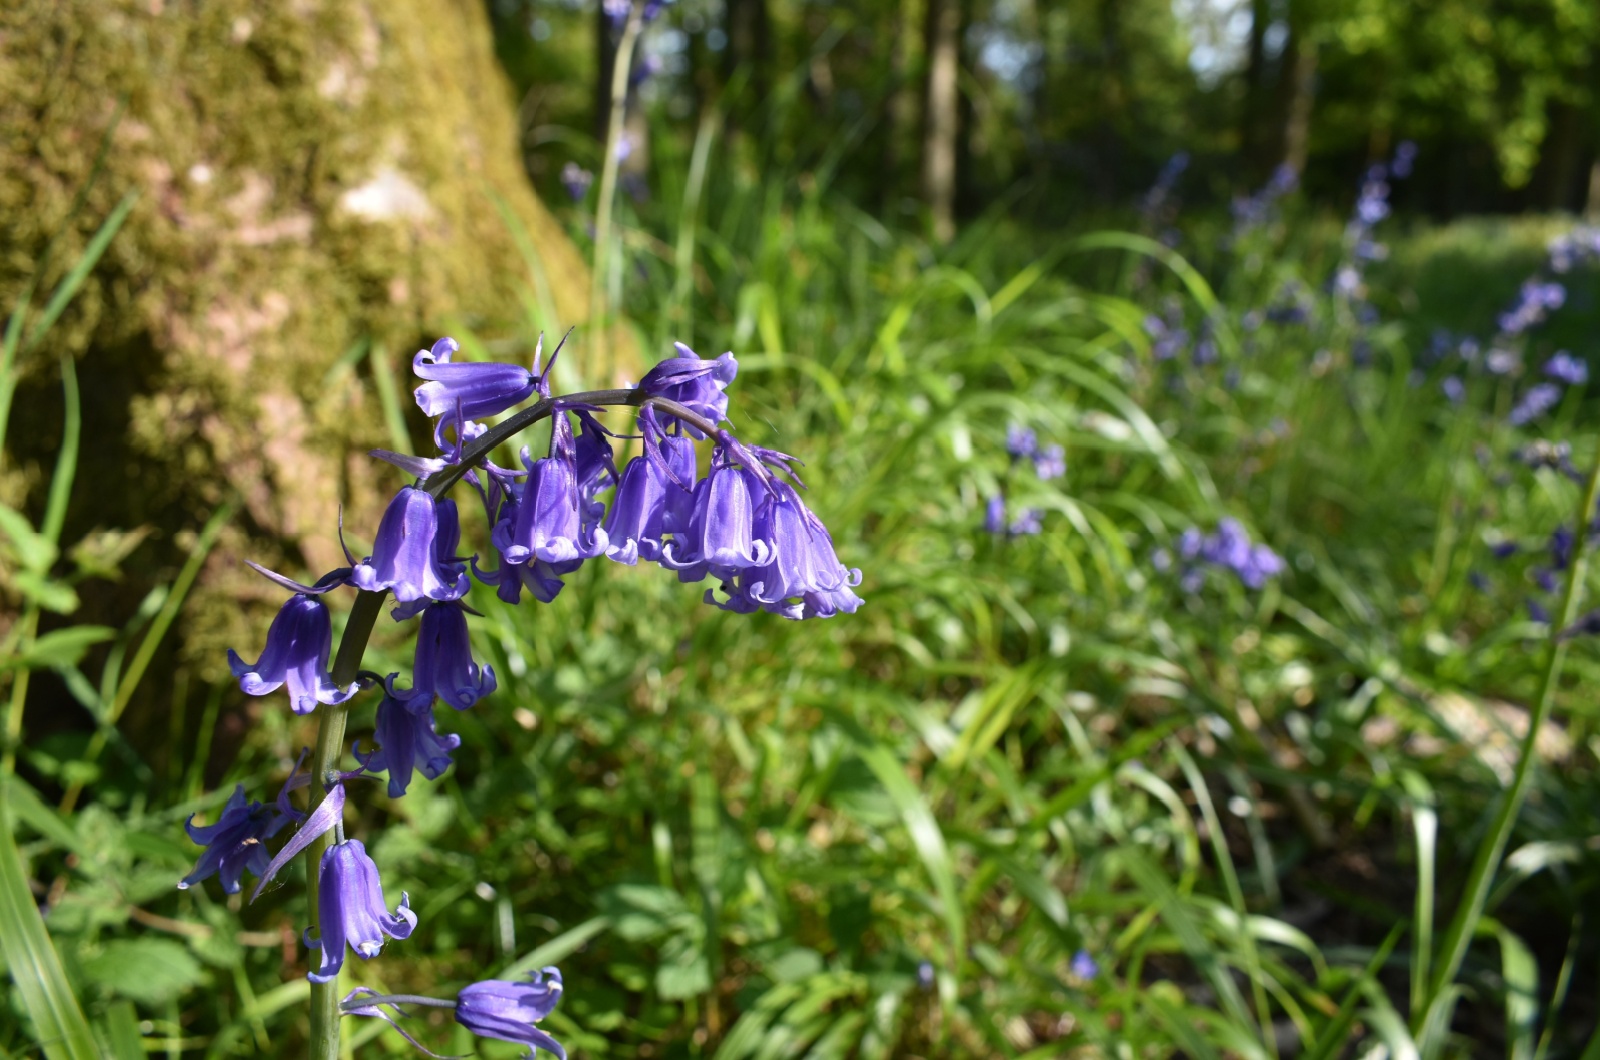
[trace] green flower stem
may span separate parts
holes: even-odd
[[[626,107],[626,97],[632,55],[642,27],[642,5],[633,2],[614,57],[610,89],[609,110],[596,209],[594,250],[589,307],[589,320],[592,336],[594,362],[605,374],[602,380],[610,381],[614,375],[615,365],[608,349],[609,309],[606,296],[613,210],[619,161],[617,157]]]
[[[426,478],[421,487],[437,500],[449,491],[476,463],[490,454],[497,446],[539,420],[551,415],[559,406],[619,406],[658,407],[710,435],[717,426],[679,403],[632,388],[594,391],[568,395],[558,401],[544,398],[490,429],[463,450],[461,462],[447,467]],[[359,591],[340,641],[332,668],[332,680],[342,688],[356,680],[368,642],[387,596],[387,591]],[[322,706],[312,769],[309,810],[314,811],[325,796],[324,780],[339,770],[344,745],[348,705]],[[339,1060],[340,1001],[336,982],[311,984],[311,1032],[308,1055],[313,1060]],[[336,838],[331,832],[316,839],[306,850],[307,902],[312,932],[320,936],[318,900],[320,859]]]
[[[1589,522],[1600,493],[1600,446],[1597,446],[1593,464],[1587,477],[1576,519],[1573,550],[1561,603],[1550,624],[1543,671],[1510,787],[1504,793],[1490,829],[1478,848],[1462,895],[1444,940],[1424,1007],[1412,1013],[1413,1031],[1420,1031],[1446,988],[1455,980],[1482,916],[1487,898],[1526,796],[1536,759],[1536,738],[1549,715],[1567,647],[1561,633],[1575,622],[1580,604],[1588,560]]]

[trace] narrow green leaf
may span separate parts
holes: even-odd
[[[17,988],[17,993],[38,1037],[38,1042],[48,1060],[96,1060],[101,1054],[73,992],[28,887],[10,823],[10,781],[0,777],[0,948]]]
[[[518,959],[500,971],[497,978],[514,979],[522,976],[533,970],[555,964],[581,948],[590,940],[612,926],[608,917],[597,916],[577,925]]]
[[[37,669],[76,666],[90,646],[113,639],[117,631],[105,626],[83,625],[54,630],[38,637],[25,651],[0,664],[0,669],[14,668]]]

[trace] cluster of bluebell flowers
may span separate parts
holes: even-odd
[[[1281,557],[1266,544],[1252,542],[1246,529],[1234,518],[1222,518],[1214,532],[1206,533],[1196,527],[1186,528],[1176,543],[1176,561],[1171,551],[1161,547],[1152,554],[1152,565],[1163,573],[1177,567],[1180,586],[1188,593],[1197,593],[1204,587],[1208,571],[1213,569],[1229,571],[1248,589],[1259,590],[1272,578],[1283,572],[1285,566]]]
[[[285,689],[294,713],[339,711],[338,733],[349,702],[362,688],[381,687],[374,720],[376,747],[352,746],[358,769],[341,771],[337,744],[303,775],[298,764],[273,805],[247,801],[239,786],[214,824],[187,829],[205,851],[180,888],[218,874],[227,893],[237,893],[247,870],[259,879],[253,898],[295,857],[324,841],[316,873],[316,925],[304,938],[317,957],[307,978],[324,987],[337,981],[348,950],[365,960],[411,935],[419,922],[405,893],[391,909],[376,865],[361,840],[344,836],[343,813],[351,781],[386,772],[389,797],[404,797],[416,771],[432,781],[448,770],[461,737],[437,731],[434,711],[440,704],[464,712],[495,691],[496,675],[472,656],[465,599],[475,579],[513,605],[525,594],[549,603],[580,564],[602,557],[621,564],[658,563],[686,582],[712,581],[706,601],[735,612],[765,611],[795,620],[856,611],[860,571],[843,566],[827,528],[802,499],[796,458],[740,439],[723,426],[738,365],[731,353],[708,361],[681,344],[633,387],[556,397],[537,350],[532,365],[459,362],[455,340],[443,338],[413,359],[418,407],[435,422],[433,458],[378,451],[371,454],[417,477],[388,503],[369,553],[307,585],[257,566],[259,572],[290,592],[255,663],[229,651],[229,663],[244,693],[261,696]],[[390,1016],[406,1003],[448,1005],[473,1032],[565,1056],[561,1046],[535,1025],[554,1009],[563,985],[553,967],[524,983],[489,980],[465,987],[456,1000],[382,997],[360,988],[344,999],[343,1014]],[[358,589],[371,617],[391,594],[395,622],[416,622],[416,643],[409,680],[357,669],[371,621],[357,635],[349,677],[336,681],[327,593],[343,588]],[[486,518],[493,566],[461,553],[460,511],[444,493],[460,480],[476,491]],[[538,458],[524,446],[518,468],[501,467],[490,459],[497,445],[546,416],[552,420],[548,451]],[[613,434],[597,417],[608,404],[634,407],[642,452],[618,469]],[[270,861],[266,843],[293,819],[300,826]],[[1044,474],[1065,464],[1060,448],[1034,453]],[[294,808],[293,790],[321,786],[305,813]],[[353,613],[338,655],[344,661],[357,622]],[[493,428],[481,421],[534,401]],[[697,442],[710,449],[704,472]]]
[[[1022,466],[1030,466],[1039,481],[1049,481],[1062,477],[1066,472],[1065,448],[1057,443],[1040,446],[1036,430],[1017,423],[1008,425],[1005,449],[1011,461],[1007,479]],[[1044,511],[1028,506],[1009,515],[1003,489],[986,500],[984,526],[986,532],[999,536],[1026,536],[1042,532]]]

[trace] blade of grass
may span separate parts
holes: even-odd
[[[1494,820],[1478,847],[1458,907],[1445,934],[1426,1005],[1412,1014],[1412,1028],[1421,1028],[1440,995],[1454,981],[1479,923],[1493,880],[1523,805],[1537,760],[1536,741],[1550,713],[1567,646],[1562,632],[1572,625],[1578,612],[1589,556],[1590,535],[1579,532],[1576,536],[1561,603],[1550,626],[1545,661],[1511,784],[1500,801]],[[1597,447],[1576,514],[1576,526],[1586,527],[1600,491],[1600,444]]]
[[[38,1042],[47,1060],[95,1060],[101,1053],[68,981],[50,937],[46,931],[24,873],[20,852],[16,847],[9,809],[11,778],[0,775],[0,946],[23,1006],[32,1021]]]

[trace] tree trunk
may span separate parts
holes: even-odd
[[[729,80],[741,66],[749,69],[749,86],[755,101],[764,102],[770,90],[772,57],[771,29],[766,0],[726,0],[726,13],[728,43],[726,48],[724,79]]]
[[[917,0],[899,0],[891,26],[891,54],[887,103],[886,131],[882,141],[879,193],[880,208],[886,211],[896,202],[903,189],[901,185],[902,169],[915,149],[917,105],[913,76],[918,40],[914,27],[918,24]]]
[[[1315,42],[1306,40],[1303,30],[1298,26],[1293,26],[1284,53],[1280,83],[1284,109],[1282,162],[1299,174],[1304,173],[1308,155],[1318,56]]]
[[[345,563],[335,532],[341,503],[352,548],[363,549],[400,477],[364,456],[369,447],[391,448],[379,396],[396,389],[423,438],[409,395],[409,354],[451,326],[510,341],[505,354],[525,361],[531,349],[526,304],[541,305],[539,325],[553,332],[582,318],[587,277],[582,259],[532,193],[521,166],[512,93],[496,63],[486,14],[480,0],[304,0],[293,5],[135,0],[30,0],[0,9],[0,189],[7,252],[0,260],[0,310],[15,305],[48,241],[62,233],[41,283],[49,292],[124,194],[139,194],[131,215],[81,293],[23,371],[10,431],[0,501],[37,512],[59,435],[61,397],[54,366],[63,352],[81,360],[86,432],[65,541],[94,527],[158,528],[127,565],[131,575],[118,587],[90,587],[77,620],[122,625],[148,588],[173,576],[195,527],[232,496],[242,503],[186,604],[180,652],[158,658],[150,674],[170,674],[181,658],[199,660],[204,679],[225,677],[224,647],[254,650],[282,593],[243,566],[247,557],[311,578]],[[76,217],[69,207],[88,182],[108,130],[104,164]],[[148,701],[172,702],[171,682],[147,680]],[[63,699],[28,715],[80,717]],[[352,361],[365,341],[387,355]],[[537,256],[532,265],[518,248],[519,227]]]
[[[930,212],[934,238],[943,244],[954,236],[954,201],[956,189],[956,154],[959,129],[958,88],[961,0],[929,0],[926,27],[926,49],[928,64],[925,93],[922,165],[922,187],[924,200]]]
[[[1264,143],[1266,136],[1266,70],[1265,37],[1270,18],[1270,0],[1251,0],[1251,23],[1249,32],[1239,133],[1240,154],[1249,167],[1261,169],[1268,152]]]

